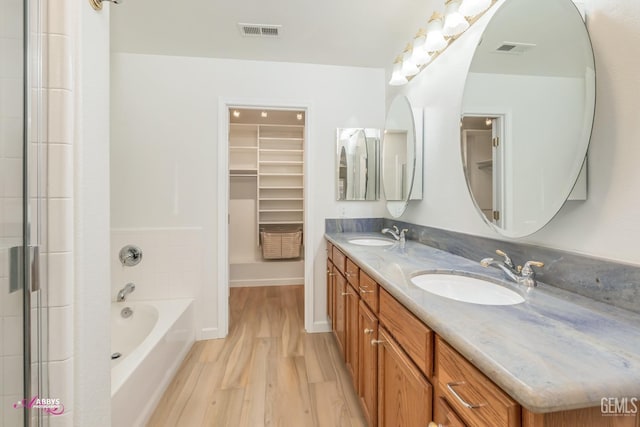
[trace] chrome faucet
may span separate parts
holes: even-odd
[[[400,231],[397,226],[394,225],[392,230],[389,228],[383,228],[381,231],[382,234],[389,234],[394,237],[394,239],[398,241],[402,244],[406,243],[406,239],[405,235],[408,230],[409,229],[404,229]]]
[[[127,295],[131,293],[135,290],[135,284],[131,283],[127,283],[124,288],[119,291],[117,295],[117,302],[120,302],[125,301]]]
[[[480,264],[484,267],[494,266],[501,269],[506,275],[516,283],[523,284],[529,287],[534,287],[538,285],[535,279],[535,272],[532,267],[543,267],[544,263],[537,261],[528,261],[522,266],[515,267],[510,257],[504,252],[500,250],[496,250],[496,254],[505,257],[504,262],[497,261],[492,258],[485,258],[480,261]]]

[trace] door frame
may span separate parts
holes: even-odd
[[[313,276],[314,259],[313,250],[315,244],[311,228],[314,209],[313,199],[309,197],[310,179],[312,175],[312,164],[309,160],[311,133],[310,129],[312,107],[310,102],[296,100],[288,101],[278,101],[262,99],[219,97],[218,104],[218,116],[217,203],[217,310],[217,338],[223,338],[227,336],[229,329],[229,256],[228,250],[229,234],[229,226],[228,222],[229,208],[229,108],[273,109],[305,111],[305,116],[303,166],[304,198],[304,231],[303,235],[304,255],[304,308],[305,330],[310,332],[313,328],[313,291],[314,287]]]

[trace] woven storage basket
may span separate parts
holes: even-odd
[[[301,246],[302,242],[302,231],[298,230],[293,232],[261,232],[262,254],[264,259],[288,259],[300,257]]]

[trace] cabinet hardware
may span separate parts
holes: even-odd
[[[373,346],[384,343],[386,342],[383,340],[378,340],[372,339],[370,342],[371,346]]]
[[[366,293],[370,293],[374,292],[372,290],[368,290],[364,289],[361,287],[359,287],[359,289],[360,293],[364,294]]]
[[[467,402],[455,391],[453,387],[466,384],[464,383],[466,382],[452,382],[446,384],[447,389],[451,392],[458,401],[464,406],[469,409],[474,409],[479,408],[483,406],[485,406],[485,404],[471,404]]]
[[[363,332],[365,333],[363,334],[373,334],[374,330],[373,329],[365,328]]]
[[[349,292],[344,292],[340,294],[343,296],[348,296],[352,294]]]
[[[329,272],[328,271],[328,275],[332,277],[336,275],[335,273]]]

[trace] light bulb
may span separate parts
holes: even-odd
[[[463,16],[472,17],[478,15],[488,9],[491,5],[491,0],[463,0],[460,6],[459,11]]]
[[[401,64],[400,62],[396,62],[393,67],[393,70],[391,78],[389,82],[389,85],[396,86],[405,85],[408,81],[405,76],[401,71]]]
[[[416,75],[420,71],[417,65],[411,60],[412,52],[409,50],[403,54],[402,62],[401,71],[406,77]]]
[[[442,19],[440,15],[434,14],[426,26],[427,32],[425,43],[425,50],[428,52],[433,52],[440,51],[445,48],[448,44],[447,40],[444,37],[442,31]]]
[[[425,48],[425,44],[426,38],[424,34],[420,34],[413,40],[413,46],[412,50],[411,61],[417,65],[418,67],[428,63],[431,59],[431,57]]]
[[[446,4],[444,25],[442,32],[444,36],[456,36],[462,33],[469,28],[469,24],[463,15],[459,12],[460,0],[451,0]]]
[[[240,112],[238,110],[234,110],[233,112],[233,116],[236,118],[240,117]]]

